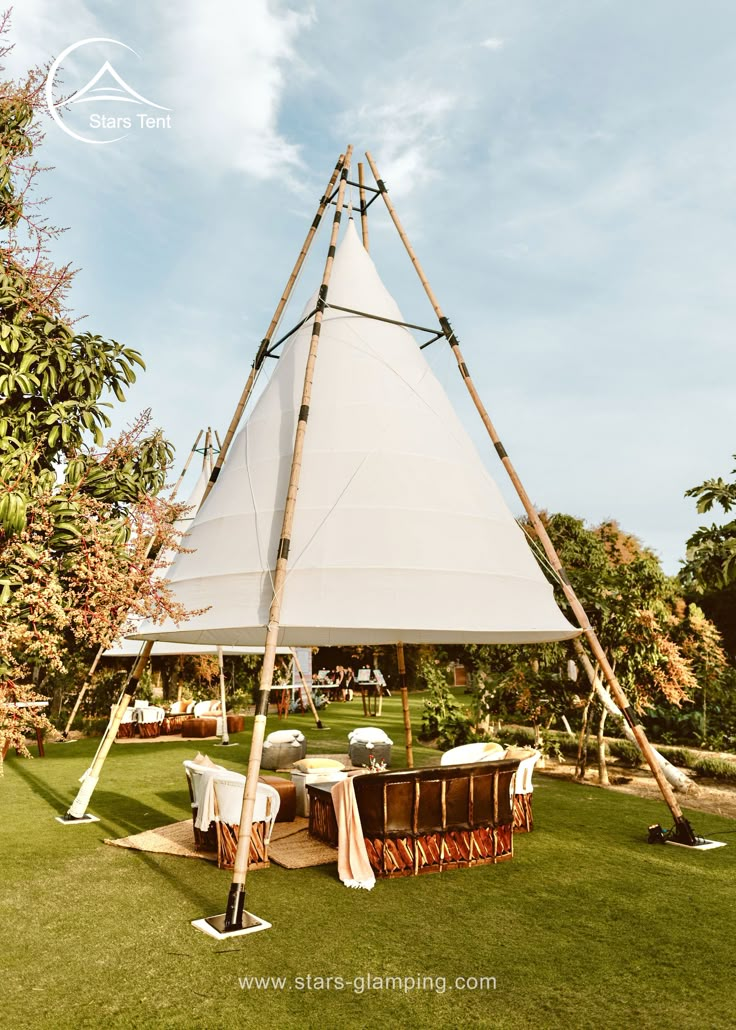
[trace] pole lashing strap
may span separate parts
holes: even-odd
[[[254,361],[254,366],[257,370],[265,359],[270,343],[270,338],[264,338],[261,342]]]
[[[217,481],[221,470],[221,466],[216,466],[212,469],[210,477],[209,482],[213,484]]]
[[[458,341],[448,319],[443,315],[439,320],[441,326],[450,345],[454,347],[458,345]]]
[[[623,709],[622,713],[624,718],[629,726],[633,729],[637,723],[632,715],[632,711],[631,706],[627,705]]]
[[[563,583],[569,587],[573,587],[564,568],[561,565],[557,571],[560,579]]]
[[[300,408],[299,417],[299,421],[307,422],[309,415],[309,405],[303,404]]]
[[[314,219],[312,224],[312,228],[316,230],[320,224],[321,218],[321,213],[317,213]],[[326,202],[326,198],[322,197],[322,202]]]
[[[494,445],[498,455],[500,459],[508,457],[508,455],[502,443],[499,441],[494,444]]]
[[[388,191],[386,186],[382,179],[377,179],[377,183],[379,191],[382,193],[387,193]]]
[[[328,257],[330,258],[334,258],[336,250],[335,245],[331,245],[328,250]]]
[[[464,361],[459,364],[459,368],[463,378],[470,378],[470,374],[466,364]]]
[[[280,541],[277,556],[277,560],[283,559],[287,559],[289,554],[290,546],[290,538],[282,538]]]

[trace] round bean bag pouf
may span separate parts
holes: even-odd
[[[348,734],[349,748],[349,755],[353,765],[370,768],[371,762],[384,764],[388,768],[391,764],[392,741],[384,731],[374,726],[354,730]]]
[[[264,743],[261,765],[262,769],[275,770],[291,766],[295,762],[301,759],[306,755],[307,745],[306,739],[300,730],[281,730],[269,734]]]

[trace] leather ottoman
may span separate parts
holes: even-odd
[[[243,715],[237,715],[227,714],[227,725],[228,733],[238,733],[243,732],[245,720]]]
[[[215,718],[192,718],[185,721],[182,726],[181,731],[182,737],[191,738],[204,738],[216,735],[217,721]]]
[[[296,816],[296,787],[292,782],[283,778],[276,776],[260,776],[259,780],[276,789],[280,798],[280,806],[275,822],[290,822],[294,820]]]

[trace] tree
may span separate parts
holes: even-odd
[[[59,234],[42,219],[32,190],[40,168],[33,155],[42,138],[34,118],[42,102],[43,71],[35,68],[20,82],[3,81],[0,90],[0,378],[0,732],[0,739],[24,752],[23,732],[29,724],[49,725],[31,709],[15,707],[15,703],[39,700],[38,689],[50,673],[63,671],[68,656],[80,649],[110,642],[128,609],[157,617],[185,614],[171,604],[167,589],[147,555],[152,538],[169,547],[171,524],[181,511],[156,496],[163,486],[174,451],[159,432],[151,432],[147,414],[136,420],[129,430],[103,447],[103,430],[110,426],[108,394],[121,401],[143,362],[138,352],[89,332],[77,333],[63,304],[73,274],[69,266],[55,267],[46,254],[47,242]],[[7,26],[7,17],[0,22],[0,37]],[[9,50],[0,47],[0,61]]]
[[[688,600],[695,602],[718,627],[723,637],[724,646],[732,665],[736,665],[736,519],[723,523],[700,527],[687,541],[686,560],[680,573],[679,578]],[[697,511],[702,514],[709,512],[715,507],[720,507],[725,514],[736,508],[736,481],[727,482],[719,478],[708,480],[686,492],[686,496],[697,498]]]

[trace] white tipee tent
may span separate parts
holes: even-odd
[[[404,327],[329,308],[324,312],[280,622],[279,644],[290,646],[409,643],[518,643],[570,639],[580,632],[566,621],[524,537],[414,338]],[[312,324],[309,320],[288,342],[265,389],[233,443],[219,479],[191,524],[185,544],[192,552],[178,554],[167,574],[177,600],[189,609],[207,608],[206,612],[180,624],[142,625],[132,637],[181,643],[225,645],[263,644],[273,592],[271,575],[278,546]],[[403,322],[399,308],[382,283],[350,220],[332,267],[329,303]]]

